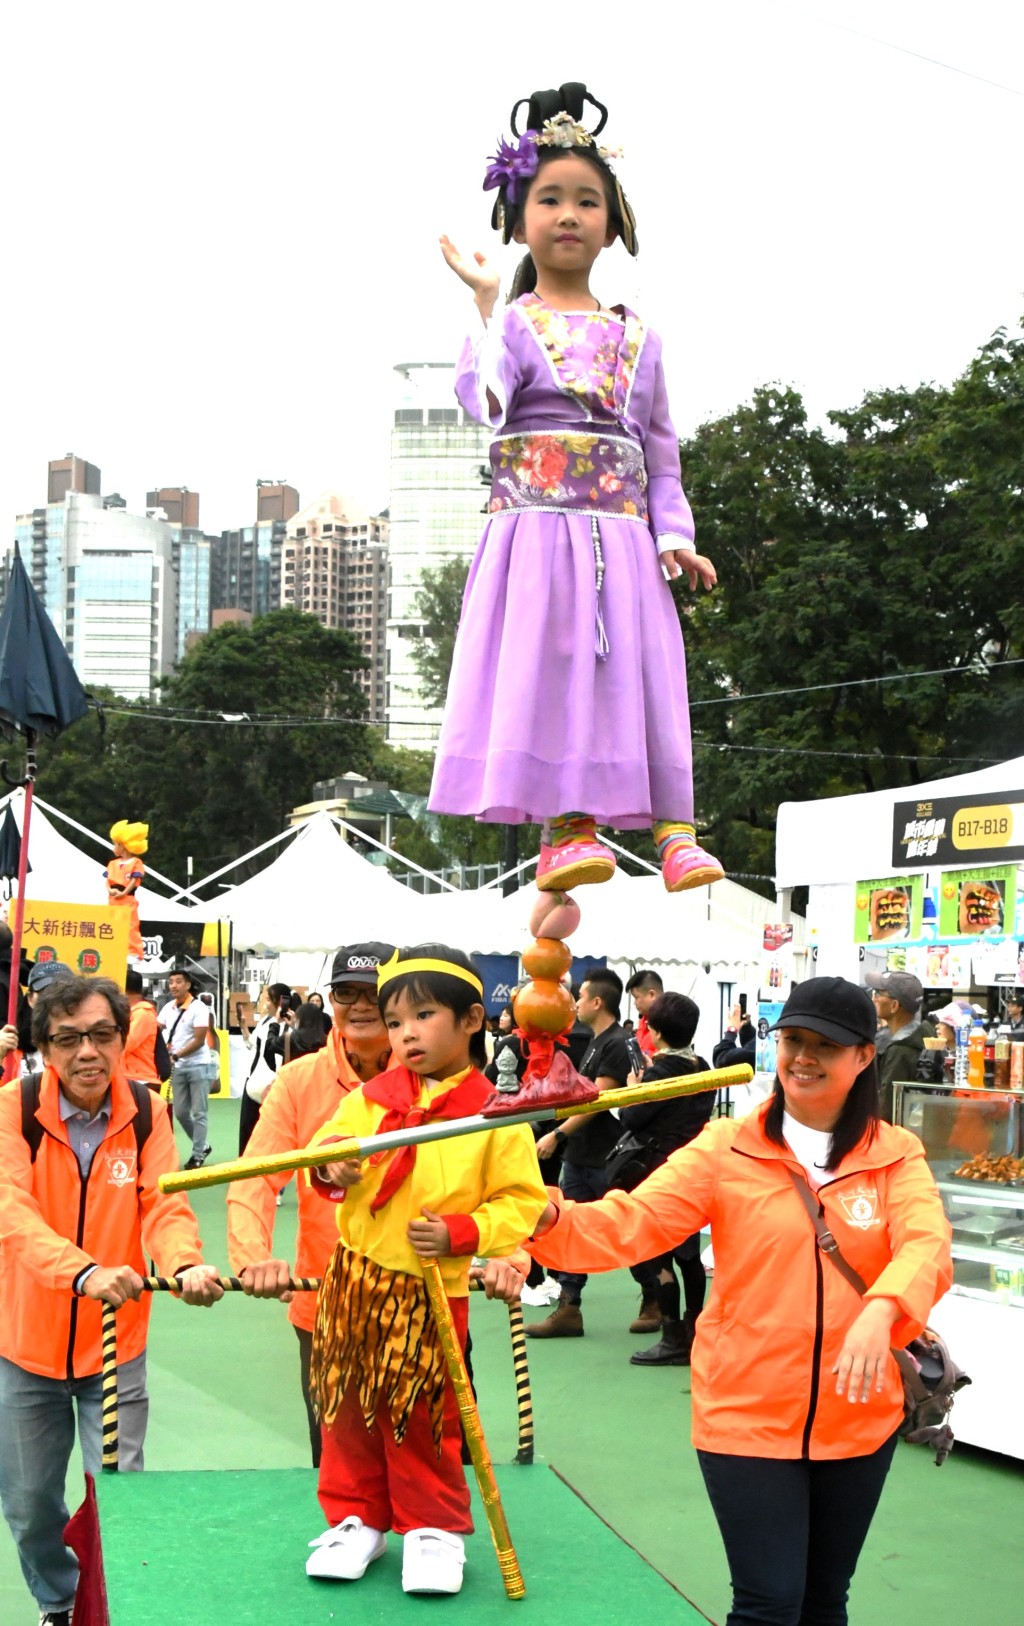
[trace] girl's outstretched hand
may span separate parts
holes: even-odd
[[[443,234],[439,240],[442,253],[448,265],[464,283],[472,289],[478,306],[485,320],[489,317],[497,301],[500,283],[499,274],[482,253],[476,251],[471,258],[464,257],[447,236]]]
[[[717,572],[709,559],[696,553],[689,549],[663,550],[659,556],[666,577],[671,580],[685,573],[688,578],[690,590],[696,590],[698,578],[706,590],[711,590],[717,583]]]

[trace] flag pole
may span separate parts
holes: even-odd
[[[8,1025],[16,1025],[17,1021],[20,987],[19,976],[23,933],[28,854],[28,843],[36,768],[36,735],[33,729],[25,729],[26,753],[26,774],[23,784],[25,795],[23,811],[17,882],[17,896],[12,927],[11,963],[8,1004],[6,1019]],[[7,1083],[15,1074],[14,1051],[10,1051],[4,1059],[2,1079]]]

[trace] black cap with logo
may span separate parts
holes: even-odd
[[[393,945],[381,942],[369,942],[339,948],[334,957],[330,982],[332,987],[343,984],[356,984],[376,985],[378,965],[390,959],[395,951]]]

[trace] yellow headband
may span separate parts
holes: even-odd
[[[421,972],[435,972],[455,977],[470,984],[482,999],[483,993],[483,982],[472,972],[454,963],[438,959],[428,958],[410,959],[399,961],[397,948],[389,962],[378,965],[377,979],[378,995],[391,982],[399,976]]]

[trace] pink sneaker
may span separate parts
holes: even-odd
[[[710,884],[724,878],[724,870],[717,860],[694,842],[684,841],[675,841],[669,847],[662,861],[662,872],[666,891],[674,893]]]
[[[613,853],[595,838],[570,840],[558,846],[550,846],[542,843],[536,875],[536,886],[541,892],[564,891],[586,884],[596,884],[609,880],[615,872],[616,862]]]

